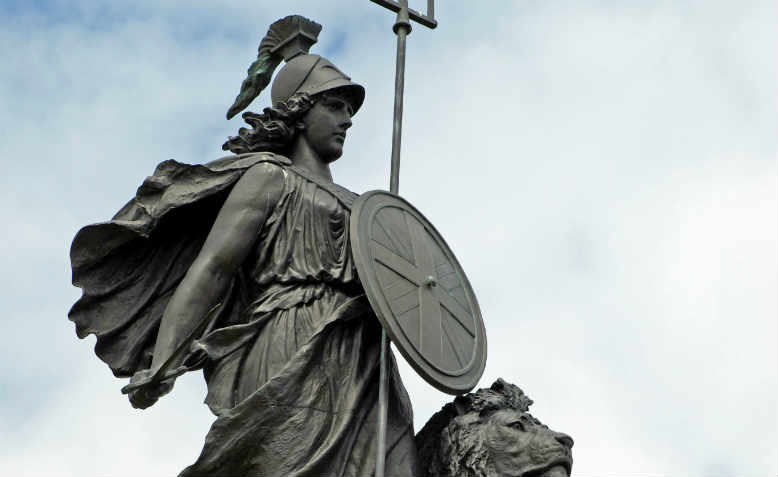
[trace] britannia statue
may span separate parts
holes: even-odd
[[[474,293],[455,258],[431,223],[398,195],[395,166],[391,191],[372,191],[360,196],[334,183],[329,165],[341,157],[348,132],[365,98],[365,89],[327,59],[309,52],[322,26],[295,14],[271,24],[227,117],[236,116],[270,85],[270,105],[261,113],[243,112],[247,125],[222,145],[231,155],[197,166],[170,160],[161,163],[110,221],[87,226],[77,233],[71,248],[73,283],[84,291],[69,313],[79,337],[96,334],[95,352],[118,377],[131,379],[123,390],[134,408],[146,409],[172,390],[177,376],[201,369],[207,384],[206,404],[216,416],[199,457],[180,476],[417,476],[457,461],[432,450],[443,425],[425,426],[424,447],[436,464],[420,463],[414,438],[412,408],[386,340],[391,339],[413,368],[439,390],[458,395],[470,392],[482,375],[486,357],[485,331]],[[395,31],[403,41],[410,28],[407,3],[402,2]],[[515,404],[516,413],[526,412],[526,399],[497,400]],[[569,472],[570,464],[542,463]]]

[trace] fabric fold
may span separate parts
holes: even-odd
[[[359,281],[349,243],[350,207],[357,195],[337,185],[322,181],[277,155],[263,153],[227,157],[199,167],[165,160],[138,190],[137,195],[109,222],[86,227],[77,234],[71,249],[74,284],[83,288],[83,295],[69,313],[79,336],[97,335],[96,352],[118,376],[126,377],[149,367],[161,318],[169,299],[198,254],[228,193],[246,169],[260,162],[272,163],[284,172],[282,192],[256,236],[252,248],[236,272],[215,322],[190,347],[186,362],[203,369],[208,388],[206,403],[217,416],[198,460],[182,472],[182,477],[224,475],[314,477],[371,475],[375,466],[380,327]],[[389,399],[386,475],[417,475],[410,400],[402,384],[393,357],[389,351]]]
[[[82,296],[73,306],[67,316],[75,323],[77,335],[82,338],[90,334],[96,334],[95,352],[111,369],[116,377],[130,377],[137,371],[148,368],[162,314],[174,290],[199,252],[220,208],[232,186],[249,167],[263,161],[289,166],[289,159],[274,154],[263,153],[226,157],[205,165],[189,165],[170,160],[161,163],[139,188],[136,196],[119,211],[111,221],[86,226],[77,233],[70,250],[74,286],[82,288]],[[242,311],[226,306],[235,313]],[[230,301],[227,295],[221,302]]]

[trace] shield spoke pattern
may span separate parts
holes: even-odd
[[[475,385],[483,370],[486,354],[483,324],[475,298],[461,268],[440,236],[421,214],[403,200],[384,191],[373,191],[362,196],[355,205],[355,211],[352,215],[352,243],[359,273],[373,307],[398,348],[420,374],[441,390],[456,394],[467,391]]]

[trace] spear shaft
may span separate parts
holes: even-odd
[[[400,0],[400,8],[393,29],[397,37],[397,45],[394,111],[392,143],[390,185],[390,192],[398,195],[401,143],[405,65],[406,47],[406,38],[411,30],[407,0]],[[389,343],[385,329],[382,329],[381,335],[379,392],[378,407],[378,431],[376,465],[375,477],[384,477],[388,404],[387,399],[387,366],[386,357]]]
[[[412,29],[410,21],[413,20],[433,30],[437,25],[434,16],[434,0],[427,0],[427,15],[408,8],[408,0],[370,0],[397,13],[397,18],[393,30],[397,37],[397,44],[393,130],[391,159],[390,190],[391,194],[398,194],[401,144],[406,46],[406,38]],[[387,362],[389,341],[386,331],[382,329],[381,336],[379,370],[379,382],[376,463],[375,477],[384,477],[385,465],[387,416],[388,410],[387,381],[388,377]]]
[[[398,17],[393,29],[397,36],[396,74],[395,75],[395,94],[391,162],[390,192],[394,194],[398,194],[399,184],[399,175],[402,129],[403,104],[406,46],[406,37],[411,31],[411,26],[409,22],[407,0],[401,0],[401,9],[398,13]]]

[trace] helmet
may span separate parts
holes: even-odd
[[[271,89],[271,97],[273,104],[286,101],[295,93],[306,93],[312,96],[319,93],[336,89],[341,89],[345,91],[350,102],[354,113],[361,107],[365,94],[364,88],[360,85],[352,82],[350,77],[345,74],[327,59],[318,55],[304,54],[295,57],[286,62],[274,79]]]
[[[291,15],[273,23],[260,43],[257,60],[250,65],[247,78],[243,81],[240,92],[227,112],[227,119],[231,118],[250,104],[269,83],[274,70],[285,59],[286,63],[279,72],[272,84],[271,97],[273,105],[288,100],[294,93],[306,93],[310,95],[336,89],[344,90],[354,113],[359,109],[363,102],[365,94],[364,87],[355,83],[328,60],[318,55],[308,54],[308,50],[317,40],[321,25],[298,15]]]

